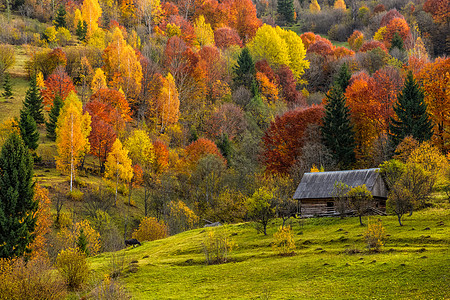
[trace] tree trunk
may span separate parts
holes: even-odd
[[[362,226],[364,226],[363,222],[362,221],[362,215],[359,215],[359,219],[361,227]]]
[[[404,226],[403,225],[401,221],[402,214],[401,216],[401,214],[397,214],[398,220],[400,226]]]

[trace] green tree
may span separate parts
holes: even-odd
[[[80,231],[77,242],[77,246],[79,250],[83,253],[85,253],[88,257],[89,255],[89,250],[87,246],[88,245],[88,241],[85,233],[84,232],[83,228],[81,228]]]
[[[67,28],[66,21],[65,16],[66,18],[66,13],[65,6],[61,3],[59,7],[58,6],[57,14],[54,21],[54,26],[55,24],[56,29],[61,28],[59,27]]]
[[[355,156],[354,152],[355,146],[355,141],[353,127],[350,118],[350,111],[346,104],[346,99],[339,84],[335,84],[326,96],[327,98],[327,102],[325,106],[325,115],[323,119],[323,124],[321,128],[322,136],[324,144],[331,152],[333,157],[342,167],[346,167],[352,164],[355,160]]]
[[[243,49],[238,58],[236,66],[232,67],[235,74],[234,81],[236,87],[243,85],[247,88],[250,88],[255,75],[256,74],[255,65],[250,53],[249,49],[247,47]]]
[[[273,204],[274,196],[266,187],[262,187],[257,190],[254,193],[247,201],[247,205],[249,216],[260,224],[263,228],[258,230],[261,231],[266,235],[267,235],[266,229],[269,221],[275,217],[275,212],[276,210]]]
[[[79,41],[84,41],[86,40],[87,30],[87,25],[86,21],[83,20],[83,21],[80,20],[77,25],[76,31],[76,35],[77,35]]]
[[[397,118],[390,118],[389,128],[391,140],[395,147],[407,136],[411,136],[418,141],[421,142],[429,140],[433,134],[432,127],[433,129],[432,123],[427,112],[427,105],[424,99],[424,94],[422,90],[415,80],[411,71],[409,72],[402,91],[397,97],[397,101],[394,105],[393,108]]]
[[[342,64],[340,69],[334,80],[334,84],[336,84],[340,86],[343,92],[345,92],[347,87],[348,87],[351,77],[351,74],[346,63]]]
[[[53,101],[53,105],[49,113],[49,120],[46,124],[47,137],[51,139],[52,141],[56,141],[56,133],[57,121],[60,114],[61,109],[63,105],[63,103],[62,99],[60,95],[56,95]]]
[[[391,46],[389,50],[391,50],[395,48],[397,48],[401,51],[404,51],[404,42],[399,32],[395,32],[395,33],[391,41]]]
[[[2,95],[5,99],[9,99],[12,98],[13,93],[12,92],[12,84],[10,78],[10,74],[7,72],[6,71],[4,78],[3,87],[4,91],[2,94]]]
[[[30,114],[34,119],[37,124],[43,124],[45,121],[43,111],[43,99],[38,88],[35,73],[31,78],[28,90],[26,92],[24,103],[24,107],[28,110]]]
[[[19,126],[20,132],[23,140],[28,149],[32,150],[36,150],[38,146],[39,136],[39,132],[37,131],[37,127],[36,123],[34,119],[26,108],[22,108],[20,113]]]
[[[0,257],[5,258],[24,255],[23,254],[29,252],[28,245],[34,240],[34,233],[37,217],[35,213],[38,207],[38,200],[34,200],[33,175],[33,160],[21,137],[15,133],[12,133],[3,146],[0,153]]]
[[[365,215],[372,206],[373,202],[373,197],[371,193],[364,184],[353,188],[347,193],[349,200],[350,207],[354,210],[359,217],[360,225],[363,226],[365,225],[362,222],[362,216]]]
[[[292,0],[278,0],[277,3],[277,11],[280,16],[281,16],[282,20],[289,24],[294,22],[295,12],[294,5],[294,1]]]

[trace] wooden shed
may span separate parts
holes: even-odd
[[[299,200],[302,217],[323,216],[339,215],[335,208],[335,201],[333,198],[334,185],[338,182],[344,183],[351,187],[366,185],[367,189],[372,193],[375,201],[375,208],[381,211],[385,211],[386,200],[388,192],[384,181],[378,171],[378,167],[370,169],[350,170],[343,171],[323,172],[305,173],[293,197],[295,200]]]

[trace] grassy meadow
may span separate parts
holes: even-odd
[[[366,227],[361,227],[357,218],[330,218],[290,220],[295,236],[296,248],[294,256],[279,256],[272,249],[273,236],[281,222],[277,220],[272,222],[268,229],[268,236],[258,234],[250,222],[211,229],[198,229],[189,231],[161,240],[143,243],[140,247],[130,248],[114,253],[105,253],[89,259],[96,278],[100,278],[119,268],[122,272],[121,280],[134,299],[413,299],[450,299],[450,209],[434,208],[418,212],[404,219],[405,226],[400,227],[395,216],[381,217],[388,238],[380,253],[372,253],[366,249],[363,237]],[[202,244],[205,240],[208,230],[224,230],[237,246],[229,255],[230,262],[219,265],[206,265]]]

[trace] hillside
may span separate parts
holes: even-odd
[[[343,299],[448,299],[450,295],[450,225],[450,211],[446,209],[428,209],[413,214],[405,219],[405,226],[400,227],[394,217],[381,217],[389,238],[380,253],[369,253],[365,247],[362,236],[367,227],[360,227],[356,218],[341,219],[331,218],[292,220],[297,248],[293,257],[278,257],[271,248],[272,236],[279,222],[272,222],[267,236],[259,235],[250,223],[228,225],[221,228],[192,230],[161,240],[143,243],[142,247],[130,248],[114,253],[104,253],[90,259],[92,268],[98,276],[110,272],[112,257],[117,262],[124,261],[121,280],[134,299]],[[209,230],[225,230],[237,246],[230,254],[230,262],[219,265],[206,265],[202,245]],[[362,252],[352,254],[358,250]]]

